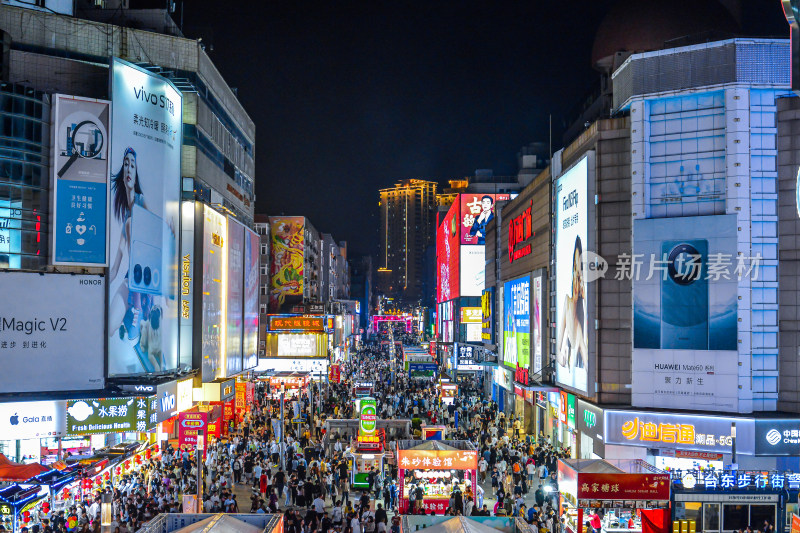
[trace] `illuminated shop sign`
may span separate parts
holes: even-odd
[[[315,331],[324,331],[324,317],[295,317],[269,316],[269,330],[273,331],[280,330],[292,330]]]
[[[692,470],[688,471],[676,471],[673,475],[673,483],[685,489],[695,488],[709,490],[738,490],[749,489],[772,490],[800,490],[800,473],[760,471],[707,471]]]
[[[532,199],[531,205],[520,215],[510,220],[508,230],[508,251],[509,261],[511,262],[531,254],[532,248],[530,243],[518,249],[515,249],[517,245],[525,242],[533,236],[532,225]]]

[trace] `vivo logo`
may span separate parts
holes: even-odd
[[[166,109],[173,117],[175,113],[175,108],[174,104],[166,95],[162,94],[149,93],[142,87],[138,88],[134,87],[133,89],[135,97],[140,100],[147,102],[157,107]]]
[[[134,387],[134,391],[139,392],[154,392],[155,390],[155,386],[149,385],[138,385]]]
[[[174,394],[170,394],[166,391],[160,401],[161,407],[161,412],[166,412],[174,410],[176,406],[176,398]]]

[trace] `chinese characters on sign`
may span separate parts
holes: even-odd
[[[280,330],[293,330],[316,331],[324,331],[324,317],[285,317],[273,316],[269,318],[269,330],[273,331]]]
[[[772,490],[800,490],[800,473],[759,471],[755,472],[747,471],[699,471],[695,470],[687,471],[678,470],[672,473],[673,479],[685,486],[687,478],[694,478],[697,484],[704,487],[694,487],[710,490],[759,489]]]
[[[578,499],[615,500],[670,500],[670,474],[615,474],[579,473],[578,478]]]
[[[442,470],[446,469],[465,470],[475,470],[477,467],[477,451],[471,450],[398,450],[398,463],[402,469],[423,469]]]
[[[104,399],[74,400],[67,401],[67,435],[78,435],[121,432],[145,432],[152,426],[149,422],[151,418],[149,400],[145,398],[108,398]]]

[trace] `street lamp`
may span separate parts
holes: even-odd
[[[731,426],[731,432],[732,454],[732,466],[731,464],[732,469],[737,469],[736,450],[736,423],[732,421]]]

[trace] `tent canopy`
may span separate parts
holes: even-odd
[[[12,462],[4,455],[0,453],[0,482],[22,482],[50,469],[37,463],[31,464],[23,464]]]
[[[625,473],[625,471],[602,459],[558,459],[562,462],[578,473]]]
[[[464,517],[456,517],[437,524],[424,528],[425,533],[497,533],[498,530],[471,519]]]
[[[224,514],[217,514],[176,531],[172,533],[262,533],[263,529]]]

